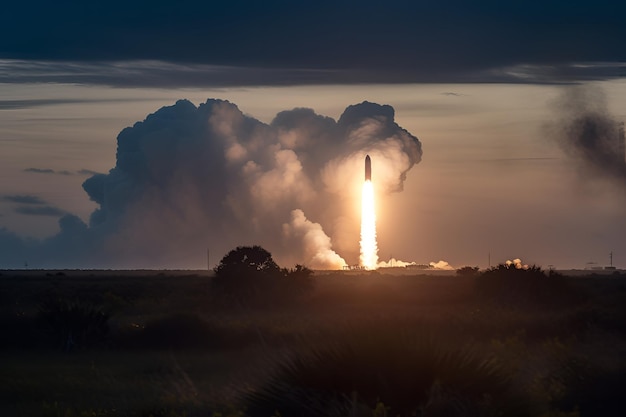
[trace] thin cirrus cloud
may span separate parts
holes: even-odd
[[[77,171],[59,170],[55,170],[48,168],[39,168],[31,167],[30,168],[26,168],[22,171],[29,173],[40,174],[67,175],[79,175],[88,176],[98,174],[98,172],[87,169],[82,169]]]
[[[496,82],[503,83],[555,84],[622,78],[626,73],[626,63],[594,62],[569,62],[554,64],[517,64],[498,67],[488,67],[464,71],[454,68],[447,70],[438,69],[431,72],[426,68],[403,70],[397,68],[381,69],[321,68],[303,68],[235,66],[194,63],[188,64],[155,60],[104,61],[96,62],[73,62],[6,60],[0,62],[0,83],[74,83],[120,87],[154,87],[165,88],[255,86],[261,85],[274,86],[334,84],[442,82],[469,83]],[[33,99],[29,100],[0,100],[0,110],[89,102],[121,101],[119,99],[107,100],[71,99]],[[67,65],[71,65],[72,71],[66,71]]]
[[[27,205],[23,206],[20,206],[15,209],[15,212],[19,214],[31,216],[39,216],[60,217],[68,213],[56,207],[47,205]]]
[[[40,198],[36,196],[30,195],[6,195],[2,197],[2,200],[13,203],[31,205],[43,205],[47,203]]]
[[[19,206],[14,209],[14,213],[31,216],[38,216],[59,217],[64,216],[67,212],[49,204],[44,200],[37,196],[25,194],[18,194],[14,195],[6,195],[1,198],[4,201],[10,203],[18,204]]]

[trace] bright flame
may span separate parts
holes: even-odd
[[[378,260],[378,251],[376,239],[376,221],[373,186],[370,180],[366,180],[363,185],[362,194],[361,236],[360,245],[360,265],[366,269],[372,270],[377,268]]]

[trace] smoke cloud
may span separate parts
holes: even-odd
[[[457,269],[452,266],[446,261],[442,260],[440,260],[436,262],[430,262],[430,267],[434,269],[443,270],[452,270]]]
[[[305,218],[303,210],[297,209],[292,211],[290,223],[283,224],[283,232],[286,238],[294,238],[295,248],[301,248],[303,257],[306,264],[315,269],[340,269],[347,265],[344,259],[331,249],[332,245],[330,237],[327,236],[319,223],[314,223]]]
[[[358,258],[359,217],[351,210],[358,198],[363,178],[363,159],[367,153],[372,157],[375,184],[387,193],[401,191],[408,171],[422,159],[420,140],[395,123],[393,107],[366,102],[348,107],[337,121],[304,107],[280,112],[269,125],[244,114],[233,103],[210,99],[198,107],[185,99],[161,109],[120,132],[117,139],[116,165],[106,174],[94,174],[84,182],[83,189],[98,206],[86,224],[72,214],[61,217],[59,234],[36,244],[22,242],[18,245],[32,266],[55,267],[158,268],[206,268],[206,249],[211,250],[214,265],[224,253],[238,245],[259,244],[271,251],[278,263],[285,266],[300,263],[315,268],[338,268]],[[16,237],[5,229],[0,236],[15,241]]]
[[[601,88],[587,85],[568,87],[564,92],[553,104],[557,116],[555,121],[547,125],[549,132],[558,142],[567,155],[578,163],[582,169],[593,174],[617,180],[623,185],[626,178],[626,162],[623,125],[609,111],[605,94]]]
[[[521,259],[517,258],[513,260],[509,260],[505,261],[505,266],[508,268],[514,267],[516,269],[522,269],[526,270],[529,269],[529,265],[527,264],[522,263]]]

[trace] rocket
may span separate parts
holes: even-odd
[[[371,160],[369,155],[366,155],[365,162],[365,181],[371,181]]]

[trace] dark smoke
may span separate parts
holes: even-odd
[[[609,111],[605,94],[600,88],[589,86],[573,86],[567,88],[562,95],[553,104],[558,115],[556,120],[550,124],[549,128],[558,141],[563,150],[587,172],[600,176],[618,180],[623,184],[626,179],[626,166],[623,137],[623,125]]]
[[[314,268],[335,268],[358,257],[358,220],[351,211],[363,180],[363,160],[366,153],[372,157],[375,180],[381,190],[400,191],[409,169],[421,159],[421,145],[417,138],[396,124],[392,107],[366,102],[348,107],[338,121],[303,108],[280,112],[269,125],[245,115],[231,102],[211,99],[199,106],[185,100],[159,110],[118,134],[116,164],[107,174],[94,174],[84,182],[83,188],[99,208],[92,213],[88,226],[71,214],[63,217],[59,234],[35,245],[30,242],[17,245],[33,266],[54,267],[159,268],[206,268],[206,249],[210,248],[213,264],[229,250],[238,245],[259,244],[270,250],[281,266],[301,263]],[[15,236],[5,230],[0,236],[15,241]]]

